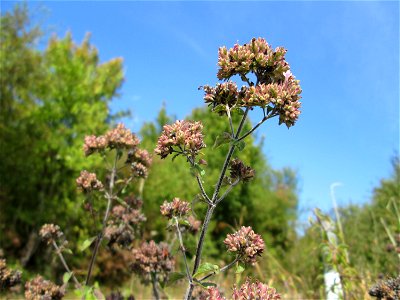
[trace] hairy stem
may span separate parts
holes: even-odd
[[[56,252],[60,259],[66,271],[71,274],[74,281],[76,287],[79,288],[81,287],[81,285],[75,276],[71,271],[66,261],[63,256],[61,251],[56,242],[53,239],[52,244],[54,248],[55,248]]]
[[[217,201],[220,189],[227,169],[231,158],[235,148],[235,145],[231,145],[226,156],[226,158],[221,170],[221,172],[214,191],[213,196],[211,200],[212,204],[208,206],[207,212],[205,218],[201,231],[196,251],[195,260],[192,275],[196,273],[200,264],[205,235],[207,231],[212,215],[216,206],[215,203]],[[243,127],[249,111],[249,108],[247,107],[243,116],[241,120],[235,136],[236,140],[238,138]],[[194,283],[193,282],[189,284],[186,294],[185,299],[189,300],[191,298],[194,287]]]
[[[186,254],[186,250],[184,246],[181,232],[179,226],[178,218],[174,217],[176,226],[177,234],[179,241],[180,246],[179,247],[182,253],[184,260],[185,267],[186,271],[186,273],[189,283],[192,283],[192,278],[187,261]]]
[[[96,239],[96,243],[94,248],[89,266],[87,275],[85,283],[85,285],[89,285],[90,279],[94,265],[95,260],[101,243],[104,236],[104,231],[107,224],[107,222],[111,208],[112,201],[114,196],[113,193],[114,186],[116,173],[116,167],[119,156],[118,152],[117,152],[115,157],[113,166],[111,172],[111,176],[109,185],[109,189],[108,193],[105,193],[108,203],[107,201],[107,206],[105,214],[103,219],[102,228],[98,235]]]
[[[260,121],[250,130],[238,139],[239,142],[251,134],[261,125],[266,121],[271,118],[277,116],[278,114],[273,111],[271,114],[264,116],[264,118]]]
[[[157,274],[155,273],[151,276],[152,278],[152,282],[153,294],[155,299],[158,300],[160,299],[159,292],[157,286]]]

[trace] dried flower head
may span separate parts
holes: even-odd
[[[265,246],[264,242],[261,236],[255,233],[250,226],[246,227],[242,226],[240,230],[233,234],[228,234],[224,242],[227,247],[228,251],[238,253],[236,254],[240,256],[241,262],[253,264],[256,262],[257,256],[260,256],[264,250]]]
[[[65,294],[64,289],[48,280],[44,280],[41,276],[36,276],[33,280],[29,281],[25,284],[25,298],[28,300],[55,300],[62,299]]]
[[[194,216],[190,215],[187,219],[187,220],[190,225],[190,227],[188,229],[191,234],[195,234],[200,230],[201,224],[202,224],[200,220],[197,220]]]
[[[95,135],[85,136],[83,149],[86,156],[88,156],[96,152],[102,152],[108,148],[111,149],[135,149],[138,144],[139,144],[139,140],[135,134],[134,134],[121,123],[115,128],[110,130],[104,135],[96,137]]]
[[[157,146],[155,150],[155,153],[163,158],[167,157],[168,155],[173,153],[180,154],[184,155],[193,159],[205,145],[203,141],[203,136],[202,132],[203,126],[200,122],[192,122],[183,120],[181,121],[177,120],[174,124],[170,125],[164,125],[162,133],[158,140]]]
[[[204,90],[205,94],[204,99],[205,103],[206,103],[213,108],[211,109],[221,115],[226,114],[227,110],[227,105],[229,109],[236,107],[242,107],[242,101],[245,96],[247,89],[244,85],[241,89],[242,90],[238,90],[236,83],[229,81],[224,83],[217,83],[216,87],[211,87],[207,85],[200,87]]]
[[[190,210],[190,203],[183,201],[178,198],[174,198],[172,202],[170,202],[164,201],[163,205],[161,205],[160,210],[162,215],[165,216],[170,219],[174,217],[182,217],[186,215]]]
[[[146,220],[146,217],[141,213],[139,209],[134,209],[129,206],[125,207],[121,205],[117,205],[113,207],[113,208],[105,230],[105,238],[109,240],[109,245],[117,244],[121,246],[127,247],[134,241],[135,235],[139,229],[139,225]]]
[[[83,147],[85,155],[88,156],[96,152],[101,152],[105,150],[107,146],[107,139],[103,136],[95,137],[97,136],[92,135],[90,136],[86,136],[84,140],[84,145]]]
[[[121,124],[118,124],[116,128],[109,131],[105,134],[105,138],[106,138],[108,143],[108,147],[112,149],[114,148],[123,149],[130,149],[134,148],[139,144],[139,140],[129,129],[125,128],[124,124],[120,123]]]
[[[124,203],[125,201],[126,205],[133,209],[140,209],[142,207],[143,203],[143,202],[140,198],[135,196],[136,195],[131,195],[124,198]]]
[[[148,174],[148,169],[151,165],[152,159],[148,151],[141,149],[137,149],[137,148],[130,151],[129,152],[127,158],[126,163],[131,164],[131,169],[134,176],[134,177],[143,178],[147,178]]]
[[[219,80],[227,79],[238,74],[243,76],[252,71],[257,77],[259,83],[268,83],[275,82],[282,79],[282,74],[291,68],[285,60],[286,49],[279,47],[274,50],[270,46],[265,39],[259,38],[257,39],[253,38],[250,43],[242,45],[236,44],[228,50],[225,46],[220,48],[219,51],[218,63],[219,69],[217,75]]]
[[[379,299],[386,299],[391,300],[400,299],[400,275],[396,278],[389,278],[385,280],[380,281],[369,290],[369,295],[375,297]]]
[[[238,289],[234,287],[232,298],[235,300],[245,300],[249,299],[258,300],[276,300],[281,299],[280,293],[279,295],[274,288],[270,287],[266,284],[257,281],[252,284],[248,278],[245,283]]]
[[[241,180],[245,182],[249,181],[254,177],[255,173],[254,169],[250,167],[245,165],[240,159],[236,158],[237,159],[233,159],[230,163],[230,176],[231,180],[235,181],[237,180]]]
[[[167,244],[165,243],[156,244],[153,240],[148,243],[144,241],[141,246],[132,250],[133,258],[133,262],[131,266],[133,271],[141,276],[145,283],[149,283],[151,279],[151,274],[157,274],[157,276],[160,281],[164,281],[168,279],[169,273],[173,271],[175,262],[170,252]]]
[[[57,241],[59,238],[63,236],[63,234],[58,225],[50,224],[47,224],[43,225],[39,232],[40,237],[41,235],[42,240],[46,242],[47,244],[51,244],[53,241]]]
[[[21,281],[21,277],[22,273],[20,271],[14,270],[9,269],[6,264],[6,260],[4,259],[0,259],[0,292],[1,292],[10,288],[20,283]]]
[[[84,170],[82,170],[80,175],[76,180],[77,185],[83,192],[88,193],[94,190],[101,190],[103,189],[103,185],[97,178],[95,173],[89,173],[88,171]]]

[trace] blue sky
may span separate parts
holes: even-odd
[[[303,91],[302,113],[297,124],[289,130],[284,126],[277,126],[277,119],[267,123],[258,131],[258,136],[265,136],[264,150],[273,168],[288,166],[297,170],[299,176],[300,209],[305,211],[317,206],[327,211],[331,206],[330,185],[336,181],[344,184],[335,191],[339,205],[369,201],[373,189],[381,178],[390,176],[391,170],[390,159],[399,151],[399,2],[205,2],[63,1],[35,2],[29,4],[37,18],[41,19],[38,7],[45,6],[48,10],[44,25],[62,37],[70,29],[75,40],[81,42],[86,32],[91,32],[91,41],[99,49],[101,60],[106,61],[114,57],[124,57],[126,80],[121,90],[121,97],[113,102],[112,110],[131,108],[134,117],[127,124],[137,132],[143,122],[153,120],[165,101],[168,112],[182,119],[195,107],[203,105],[202,92],[197,90],[200,85],[217,83],[217,50],[219,46],[232,47],[235,42],[246,43],[253,37],[264,37],[273,47],[282,46],[288,49],[287,58],[293,73],[300,80]],[[15,2],[8,1],[1,4],[3,11],[11,9]]]

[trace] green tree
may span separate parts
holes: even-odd
[[[83,139],[85,135],[102,133],[107,129],[110,116],[108,106],[111,100],[116,97],[123,80],[122,60],[118,58],[104,63],[100,62],[97,49],[90,43],[88,35],[80,45],[73,42],[70,32],[64,38],[52,37],[44,51],[37,50],[35,42],[41,37],[40,28],[30,26],[27,6],[15,6],[14,12],[8,12],[1,16],[1,47],[0,51],[1,95],[0,130],[1,148],[0,154],[1,202],[1,229],[0,242],[7,255],[20,256],[24,265],[28,262],[38,244],[37,230],[44,223],[56,221],[72,239],[76,239],[80,231],[76,225],[80,223],[81,202],[76,193],[75,179],[83,168],[94,168],[98,162],[94,159],[85,160],[82,151]]]

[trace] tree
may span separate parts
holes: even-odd
[[[38,243],[36,234],[41,223],[55,220],[75,237],[79,236],[79,230],[75,225],[79,220],[81,203],[76,193],[75,179],[82,168],[95,167],[98,162],[94,159],[85,161],[82,149],[83,137],[88,134],[97,134],[106,130],[110,116],[108,106],[111,100],[116,97],[123,80],[122,59],[118,58],[101,64],[97,50],[90,42],[88,35],[80,45],[73,42],[70,32],[64,38],[52,37],[44,51],[39,51],[34,44],[41,35],[39,26],[29,26],[29,15],[26,5],[15,7],[14,12],[8,12],[1,16],[1,43],[0,58],[1,74],[8,74],[1,77],[1,94],[0,131],[1,147],[0,157],[1,199],[2,209],[0,214],[2,223],[0,242],[8,256],[21,256],[23,264],[27,264]]]

